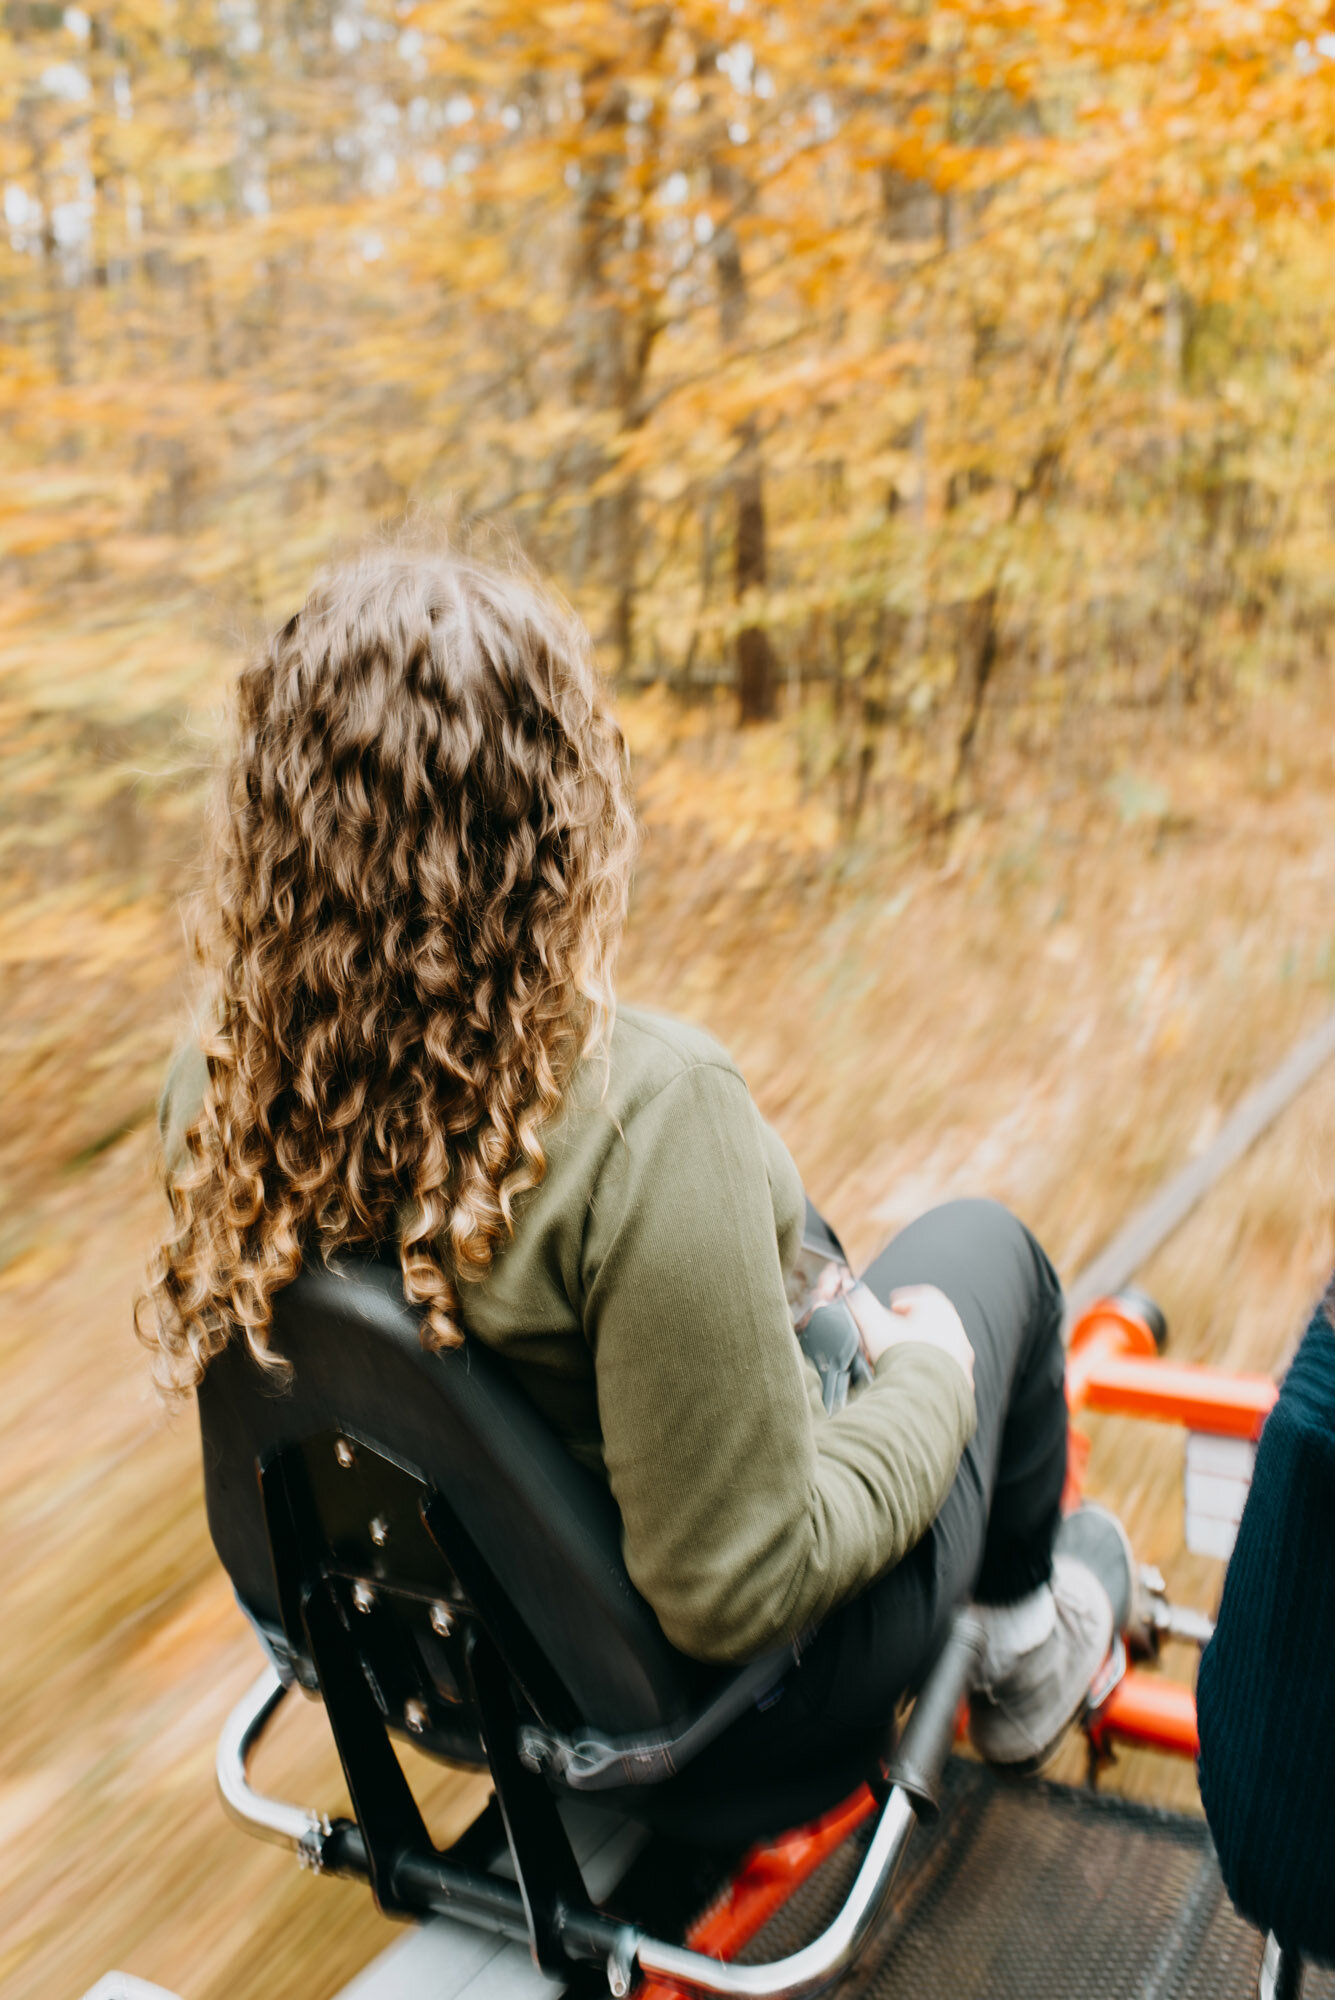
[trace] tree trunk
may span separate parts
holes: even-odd
[[[642,156],[632,172],[624,142],[632,97],[627,77],[649,70],[659,61],[671,21],[671,9],[662,6],[644,10],[626,75],[611,56],[601,56],[584,70],[581,80],[588,131],[597,136],[596,165],[586,172],[579,208],[573,283],[576,347],[572,384],[573,401],[596,411],[615,411],[621,432],[637,430],[645,421],[644,386],[661,319],[647,244],[649,198],[656,187],[660,116],[656,112],[642,128]],[[632,471],[617,489],[585,504],[576,545],[576,573],[591,564],[610,586],[609,637],[620,676],[630,671],[634,655],[641,501],[639,477]],[[576,461],[584,483],[591,488],[607,469],[608,454],[600,448],[582,447]],[[640,255],[626,258],[624,199],[627,189],[637,204]]]
[[[967,607],[961,634],[961,651],[969,685],[964,719],[957,741],[954,779],[957,786],[963,777],[971,757],[998,651],[998,590],[993,584]]]
[[[742,602],[750,590],[762,590],[767,580],[766,524],[761,467],[754,420],[748,420],[742,431],[738,465],[733,487],[736,511],[734,589],[737,602]],[[759,624],[749,624],[738,632],[735,644],[736,679],[740,722],[745,723],[769,719],[775,713],[778,678],[776,655],[767,631]]]
[[[752,416],[737,431],[738,449],[731,482],[735,517],[734,598],[740,605],[750,591],[762,591],[767,581],[767,539],[762,460],[757,422]],[[739,722],[745,724],[772,718],[777,707],[778,663],[768,631],[759,623],[749,623],[737,633],[734,646],[735,671]],[[726,225],[715,237],[715,262],[719,285],[720,327],[725,348],[735,348],[740,341],[745,317],[746,291],[740,246],[734,229]],[[736,207],[747,190],[732,166],[715,165],[711,173],[715,194]]]

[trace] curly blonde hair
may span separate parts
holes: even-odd
[[[165,1387],[188,1388],[237,1331],[262,1366],[284,1370],[269,1341],[274,1297],[313,1251],[397,1243],[406,1297],[424,1308],[424,1342],[442,1348],[460,1341],[458,1282],[482,1278],[514,1225],[516,1200],[546,1172],[543,1131],[581,1059],[605,1048],[613,1003],[611,971],[624,919],[635,838],[623,740],[604,697],[582,624],[516,566],[495,567],[463,555],[388,551],[330,570],[242,676],[203,956],[217,983],[204,1045],[209,1077],[203,1107],[186,1133],[186,1162],[168,1179],[173,1226],[155,1255],[136,1317]]]

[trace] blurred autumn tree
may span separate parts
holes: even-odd
[[[1126,704],[1230,713],[1266,678],[1323,662],[1335,547],[1335,297],[1326,245],[1335,181],[1335,42],[1324,6],[1157,0],[806,0],[567,0],[110,0],[82,7],[6,0],[0,30],[0,562],[0,720],[5,756],[0,956],[15,978],[0,1057],[6,1101],[25,1105],[77,1034],[99,1049],[104,1079],[130,1074],[159,1029],[133,997],[160,982],[181,826],[197,813],[184,718],[217,689],[228,624],[286,616],[321,554],[414,501],[505,517],[586,612],[616,673],[696,700],[725,689],[742,721],[794,717],[801,784],[831,787],[846,829],[887,818],[941,827],[986,789],[986,746],[999,729],[1042,755],[1060,718]],[[114,1020],[49,1009],[49,973],[112,962],[129,969]],[[123,1083],[96,1084],[78,1131],[90,1145],[141,1108]]]

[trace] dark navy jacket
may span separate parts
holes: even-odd
[[[1198,1684],[1201,1794],[1229,1892],[1241,1912],[1291,1950],[1335,1961],[1335,1333],[1322,1307],[1309,1326],[1260,1439],[1253,1483],[1226,1578],[1214,1639],[1202,1655]]]

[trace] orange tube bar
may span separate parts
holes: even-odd
[[[1071,1408],[1178,1424],[1193,1431],[1255,1439],[1278,1395],[1274,1381],[1268,1375],[1231,1375],[1203,1367],[1138,1357],[1116,1357],[1100,1353],[1077,1357],[1068,1376],[1068,1396],[1073,1396]]]
[[[771,1845],[754,1849],[720,1901],[692,1926],[686,1940],[691,1949],[725,1960],[732,1959],[811,1873],[876,1809],[871,1790],[864,1788],[812,1824],[785,1835]]]
[[[1089,1724],[1089,1735],[1100,1748],[1109,1737],[1196,1760],[1199,1750],[1195,1697],[1191,1690],[1154,1674],[1130,1668]]]
[[[808,1878],[876,1808],[876,1799],[865,1785],[851,1797],[814,1822],[750,1851],[736,1876],[712,1906],[690,1927],[685,1940],[690,1949],[724,1961],[732,1960]],[[635,2000],[684,2000],[683,1991],[667,1980],[649,1979],[639,1989]]]

